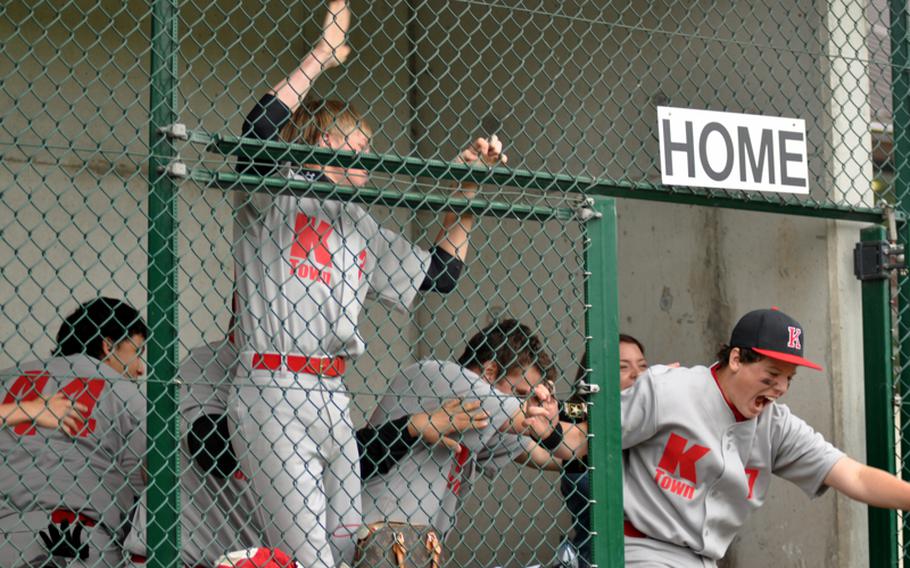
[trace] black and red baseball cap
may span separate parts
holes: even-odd
[[[729,345],[733,347],[748,348],[769,358],[817,370],[823,370],[821,366],[804,358],[803,353],[804,334],[802,326],[794,319],[776,308],[755,310],[743,316],[733,329]]]

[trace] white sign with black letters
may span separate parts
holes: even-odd
[[[666,107],[657,107],[662,183],[666,185],[735,189],[753,191],[805,194],[809,193],[807,146],[804,120],[756,115]]]

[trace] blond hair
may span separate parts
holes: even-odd
[[[303,103],[293,112],[291,118],[280,130],[279,137],[284,142],[317,145],[322,137],[334,134],[344,138],[350,133],[358,130],[362,132],[368,137],[372,134],[372,130],[366,121],[353,105],[337,100],[311,100]]]

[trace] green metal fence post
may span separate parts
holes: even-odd
[[[910,348],[910,279],[907,275],[898,273],[898,344],[897,363],[898,369],[896,376],[900,398],[900,445],[896,450],[902,458],[900,475],[903,480],[910,481],[910,460],[906,459],[910,451],[910,395]],[[902,539],[903,547],[899,555],[905,563],[910,560],[908,545],[910,541],[910,513],[902,511]],[[901,226],[898,235],[901,243],[906,247],[910,246],[910,223],[905,222]]]
[[[150,331],[148,346],[149,379],[148,384],[148,486],[147,491],[148,517],[147,532],[149,568],[175,568],[180,565],[179,478],[179,454],[178,389],[175,381],[178,361],[178,283],[176,185],[166,170],[176,154],[173,144],[162,129],[176,122],[177,55],[177,5],[175,0],[156,0],[153,9],[151,36],[149,197],[148,204],[149,217],[148,316]]]
[[[906,0],[889,0],[892,92],[892,116],[893,138],[892,159],[895,173],[893,182],[897,211],[903,213],[910,211],[910,129],[910,71],[907,67],[910,62],[910,37],[908,33],[908,8]],[[910,440],[910,401],[907,396],[910,391],[910,367],[907,363],[910,353],[910,278],[902,274],[898,279],[899,309],[899,384],[902,397],[901,414],[901,455],[907,455],[909,449],[907,445]],[[910,542],[910,515],[903,514],[903,543]],[[910,463],[905,459],[902,466],[902,478],[910,481]],[[906,224],[900,232],[901,243],[906,247],[910,246]],[[910,559],[904,552],[904,559]]]
[[[890,281],[886,278],[862,281],[865,400],[867,440],[867,464],[894,473],[896,468],[893,394],[892,338],[891,326]],[[869,507],[869,554],[870,566],[897,566],[898,550],[897,514],[892,510]],[[875,226],[864,229],[861,233],[862,242],[886,240],[886,232],[883,227]]]
[[[615,201],[609,198],[595,197],[591,200],[595,217],[586,222],[585,270],[586,332],[588,363],[593,371],[590,382],[599,387],[599,392],[591,395],[589,455],[592,508],[592,536],[595,567],[619,567],[623,565],[623,514],[619,393],[619,326],[617,272],[617,235]]]

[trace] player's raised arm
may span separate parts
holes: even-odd
[[[444,214],[442,228],[435,241],[437,246],[462,262],[466,260],[468,248],[468,237],[474,222],[474,217],[472,213],[457,214],[452,212]],[[488,138],[477,138],[470,146],[461,152],[455,162],[474,166],[491,167],[507,163],[508,158],[503,152],[503,144],[494,133]],[[464,181],[452,196],[456,197],[474,198],[478,185]]]
[[[245,117],[242,132],[243,136],[267,140],[276,140],[281,129],[291,118],[294,111],[298,109],[315,81],[322,72],[342,64],[348,57],[350,49],[345,42],[351,19],[351,13],[347,0],[333,0],[327,3],[327,9],[324,19],[322,33],[312,49],[291,72],[258,101]],[[238,163],[241,173],[251,169],[261,175],[268,175],[273,171],[274,164],[252,165],[243,159]]]
[[[432,250],[431,263],[426,277],[420,286],[420,291],[433,291],[445,294],[454,290],[464,268],[464,262],[467,258],[469,234],[474,224],[474,215],[469,212],[460,214],[452,212],[443,214],[442,227],[435,240],[435,245]],[[493,134],[489,139],[479,138],[469,147],[461,152],[455,162],[479,166],[491,167],[507,163],[507,157],[502,152],[502,142]],[[476,184],[465,182],[457,189],[453,197],[473,198],[477,188]]]
[[[308,92],[312,84],[321,73],[344,63],[352,49],[345,43],[351,20],[351,12],[348,0],[332,0],[327,3],[327,9],[323,23],[321,36],[313,48],[293,71],[269,92],[281,101],[291,112],[297,108]]]

